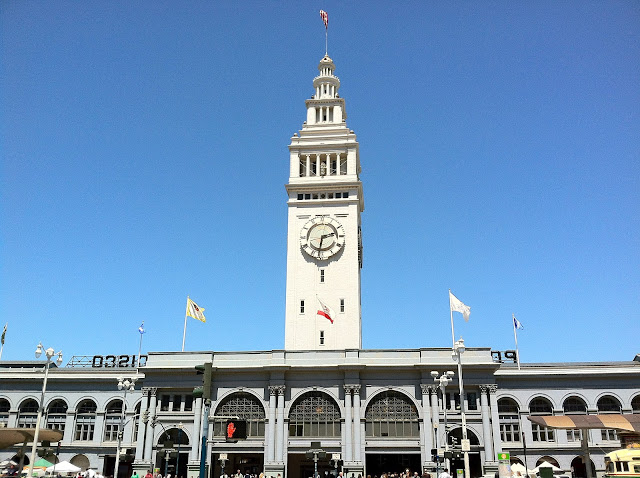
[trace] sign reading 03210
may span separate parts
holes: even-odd
[[[307,222],[302,228],[300,234],[300,241],[302,250],[307,254],[312,257],[319,260],[324,260],[333,256],[343,249],[345,241],[345,234],[343,226],[335,219],[325,216],[316,216]]]

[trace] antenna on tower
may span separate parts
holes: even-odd
[[[320,15],[322,19],[325,26],[325,55],[328,55],[328,15],[326,11],[322,10],[320,10]]]

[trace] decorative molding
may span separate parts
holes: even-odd
[[[491,384],[487,385],[490,394],[494,394],[494,396],[497,392],[498,386],[495,384]]]
[[[275,396],[278,394],[278,390],[279,386],[268,386],[268,388],[270,396]]]

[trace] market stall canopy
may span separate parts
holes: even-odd
[[[53,472],[62,474],[67,473],[75,473],[80,472],[81,468],[74,465],[67,461],[63,461],[47,468],[45,472],[49,473]]]
[[[535,468],[534,468],[533,472],[538,473],[539,473],[541,468],[550,468],[555,472],[559,472],[563,471],[563,470],[552,464],[548,462],[544,461],[544,462]]]
[[[35,432],[35,428],[0,428],[0,449],[4,449],[12,446],[16,444],[27,442],[27,443],[32,442]],[[46,441],[54,442],[62,440],[63,432],[57,430],[45,429],[40,429],[39,434],[39,441]]]
[[[34,467],[45,468],[52,466],[54,464],[43,458],[34,462]]]
[[[530,421],[539,425],[551,428],[570,429],[602,429],[607,428],[640,433],[640,414],[629,414],[625,415],[619,414],[600,414],[598,415],[573,415],[551,416],[539,415],[541,416],[527,416]]]

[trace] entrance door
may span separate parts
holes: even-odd
[[[310,478],[314,476],[314,471],[315,467],[312,459],[308,459],[305,454],[297,453],[299,454],[289,453],[287,467],[287,478]],[[329,462],[331,454],[327,453],[325,458],[318,461],[318,473],[321,478],[329,478],[335,475],[335,469],[331,467]]]
[[[233,453],[228,453],[226,464],[225,462],[224,474],[231,476],[237,474],[238,470],[242,475],[251,474],[259,475],[264,469],[264,455],[255,453],[245,453],[241,454]],[[223,472],[219,458],[219,454],[213,454],[214,472],[214,477],[217,478],[222,476]]]
[[[409,469],[411,476],[415,472],[422,473],[419,454],[405,454],[401,453],[395,454],[366,454],[366,474],[373,476],[381,476],[382,473],[395,473],[399,474]]]

